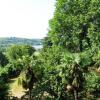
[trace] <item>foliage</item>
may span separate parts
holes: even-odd
[[[0,100],[7,100],[8,90],[9,88],[7,84],[0,78]]]
[[[0,68],[0,78],[1,78],[5,81],[9,80],[8,79],[8,69],[6,68]]]
[[[100,98],[99,91],[100,93],[100,75],[99,75],[95,72],[92,71],[87,74],[89,75],[86,75],[86,81],[85,88],[87,92],[86,95],[88,99],[92,99],[95,100],[96,98]]]
[[[12,46],[7,49],[7,56],[10,61],[20,59],[18,58],[22,58],[22,56],[26,55],[30,55],[30,56],[34,53],[35,49],[32,47],[28,45],[14,45]]]
[[[63,100],[69,99],[67,100],[79,100],[83,99],[87,100],[88,99],[95,100],[100,97],[99,93],[100,91],[100,68],[97,69],[97,67],[100,67],[100,27],[99,29],[100,23],[100,1],[98,0],[57,0],[56,2],[54,16],[50,21],[49,24],[49,30],[48,35],[44,40],[44,44],[43,49],[37,52],[35,49],[27,45],[14,45],[8,48],[6,53],[8,58],[9,62],[5,67],[0,70],[0,76],[2,77],[6,77],[11,75],[9,73],[20,71],[20,75],[24,74],[19,83],[22,84],[25,89],[29,89],[29,98],[31,99],[32,95],[36,100],[38,99]]]
[[[92,66],[90,65],[94,64],[94,62],[92,58],[93,56],[93,54],[91,50],[87,50],[81,53],[80,54],[81,61],[80,62],[81,67],[86,68],[89,66]]]
[[[7,57],[3,54],[4,53],[0,51],[0,64],[1,66],[5,66],[8,62],[8,61]]]
[[[96,63],[95,64],[96,66],[100,66],[100,50],[96,52],[95,51],[95,55],[94,53],[93,59]]]
[[[7,98],[9,87],[7,83],[6,84],[8,77],[8,73],[7,68],[0,68],[0,100],[7,100]]]
[[[72,99],[78,100],[73,92],[76,90],[78,92],[77,94],[79,99],[81,98],[88,97],[86,93],[88,88],[90,93],[93,91],[90,88],[90,86],[95,92],[97,85],[99,88],[99,78],[94,75],[91,77],[89,77],[90,73],[94,73],[95,73],[95,69],[94,71],[91,70],[95,63],[96,66],[99,65],[99,61],[100,41],[100,37],[99,33],[100,33],[99,27],[100,23],[100,1],[96,0],[77,0],[79,1],[73,0],[57,0],[56,2],[54,16],[49,22],[49,29],[48,36],[45,38],[43,51],[41,53],[41,58],[43,59],[44,71],[44,75],[42,79],[43,79],[41,83],[41,92],[42,94],[44,90],[57,100],[68,99]],[[67,86],[69,86],[73,88],[71,92],[68,91]],[[91,96],[96,96],[97,93],[98,95],[98,91],[95,95],[94,91]],[[93,88],[93,86],[91,87],[92,83],[95,85]],[[82,95],[83,92],[83,97]]]
[[[23,86],[23,88],[30,90],[29,91],[29,99],[31,100],[32,96],[31,98],[31,93],[34,85],[35,83],[41,80],[43,72],[43,67],[41,67],[42,63],[41,59],[38,59],[37,61],[38,55],[34,55],[34,54],[31,56],[27,55],[22,57],[22,59],[20,59],[20,64],[21,62],[22,66],[24,66],[22,69],[20,74],[21,78],[19,78],[18,83]]]
[[[83,45],[83,50],[84,50],[90,47],[89,45],[93,46],[94,47],[99,46],[100,48],[100,31],[98,27],[99,27],[100,23],[100,1],[96,0],[95,1],[93,0],[77,0],[79,1],[73,0],[57,0],[56,4],[56,8],[53,19],[50,20],[49,24],[50,26],[48,35],[51,41],[54,45],[59,45],[65,48],[66,48],[72,52],[75,52],[80,51],[80,45]],[[83,31],[84,25],[85,25],[86,29],[84,30]],[[83,37],[79,37],[81,36],[82,33],[83,35]]]

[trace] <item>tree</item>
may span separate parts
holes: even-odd
[[[7,97],[9,89],[9,85],[7,84],[8,76],[8,69],[5,67],[1,67],[0,70],[0,100],[7,100]]]
[[[22,51],[22,55],[29,55],[30,56],[36,51],[35,48],[29,45],[22,45],[21,47]]]
[[[4,77],[1,78],[0,76],[0,100],[7,100],[7,98],[9,87],[6,83],[7,82],[5,82],[1,79]]]
[[[35,51],[36,50],[32,47],[28,45],[13,45],[7,49],[7,56],[10,61],[16,60],[15,61],[20,58],[22,58],[22,56],[27,55],[31,56]]]
[[[17,45],[13,45],[10,47],[8,47],[7,52],[6,54],[9,60],[10,61],[17,60],[17,59],[22,57],[22,53],[21,46]]]
[[[100,1],[98,0],[57,0],[56,3],[56,10],[55,10],[53,19],[50,20],[49,25],[49,31],[48,35],[50,39],[54,46],[55,45],[59,45],[65,48],[66,48],[72,52],[82,51],[93,46],[94,47],[99,46],[100,48],[100,31],[99,27],[100,23]]]
[[[49,37],[45,37],[43,43],[43,48],[51,47],[52,45],[52,43]]]
[[[86,92],[85,86],[89,81],[85,75],[89,74],[89,70],[91,73],[90,67],[94,65],[94,61],[98,61],[98,65],[100,64],[99,59],[100,43],[100,31],[99,27],[100,23],[100,1],[96,0],[56,0],[56,8],[54,13],[54,17],[49,21],[49,30],[47,38],[45,38],[43,53],[42,55],[43,55],[45,69],[44,73],[45,73],[44,77],[45,85],[48,88],[45,91],[49,92],[52,96],[53,93],[54,98],[59,100],[64,99],[73,99],[77,100],[80,97],[84,98],[82,94],[82,93],[86,96],[85,92]],[[76,58],[76,61],[78,57],[79,58],[79,62],[74,61]],[[71,90],[69,93],[67,88],[65,87],[69,88],[69,86]],[[95,55],[99,55],[97,57],[93,56]],[[74,95],[74,96],[71,95],[75,94]],[[79,57],[76,56],[78,55]]]
[[[1,66],[5,66],[8,62],[8,61],[7,57],[3,54],[4,53],[0,51],[0,64]]]
[[[30,56],[26,55],[28,56],[23,56],[23,60],[22,58],[20,63],[24,66],[22,72],[21,70],[21,74],[20,74],[22,78],[21,81],[19,78],[19,82],[24,88],[29,90],[29,100],[32,100],[32,92],[34,84],[40,80],[43,74],[42,75],[43,68],[41,66],[41,60],[37,59],[37,56],[34,55]]]

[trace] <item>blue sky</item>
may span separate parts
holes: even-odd
[[[50,20],[53,16],[55,1],[56,0],[0,0],[0,37],[16,37],[33,38],[42,38],[46,36],[48,27],[48,24],[49,18]]]

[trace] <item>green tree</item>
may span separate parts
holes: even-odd
[[[22,51],[22,55],[29,55],[30,56],[36,51],[35,48],[29,45],[22,45],[21,47]]]
[[[45,37],[43,43],[43,48],[51,47],[52,45],[52,43],[49,37]]]
[[[42,73],[43,69],[41,66],[41,60],[37,59],[37,57],[33,55],[31,56],[26,55],[28,56],[23,56],[23,57],[20,61],[20,62],[22,65],[23,67],[24,65],[22,72],[21,70],[21,74],[20,74],[22,78],[18,80],[20,81],[19,82],[24,88],[29,90],[29,100],[32,100],[32,92],[34,84],[39,81],[42,77]]]
[[[1,66],[5,66],[8,62],[8,61],[7,57],[3,54],[4,53],[0,51],[0,64]]]
[[[28,45],[13,45],[9,47],[8,46],[6,53],[7,57],[9,61],[9,64],[5,67],[8,67],[9,71],[9,76],[14,77],[14,76],[18,76],[20,74],[21,70],[25,68],[25,67],[21,62],[22,59],[23,61],[24,56],[31,56],[35,51],[36,50],[32,47]]]
[[[32,47],[28,45],[13,45],[7,49],[7,56],[10,61],[16,60],[15,61],[20,58],[22,58],[22,56],[27,55],[31,56],[35,51],[36,50]]]
[[[0,100],[7,100],[7,98],[9,87],[7,83],[8,77],[8,69],[5,67],[1,67],[0,70]]]
[[[49,25],[50,26],[48,35],[50,39],[54,46],[55,45],[59,45],[63,47],[68,49],[73,52],[80,51],[86,50],[84,49],[87,48],[94,46],[94,47],[99,46],[100,48],[100,31],[99,27],[100,23],[100,1],[98,0],[57,0],[56,3],[56,8],[55,10],[53,19],[50,20]]]
[[[7,98],[9,87],[6,83],[6,81],[5,83],[3,79],[2,81],[3,76],[2,79],[0,76],[0,100],[7,100]]]
[[[22,57],[22,53],[21,46],[17,45],[13,45],[10,47],[8,47],[7,52],[8,53],[6,53],[8,58],[10,61],[17,60],[17,59]]]
[[[100,1],[98,0],[57,0],[55,8],[54,17],[50,20],[49,25],[49,29],[48,36],[49,37],[45,38],[43,53],[42,54],[44,62],[45,69],[44,72],[44,76],[45,86],[47,87],[47,91],[45,88],[45,91],[49,92],[51,96],[52,95],[57,99],[61,100],[62,99],[73,99],[77,100],[80,96],[80,98],[85,98],[82,96],[87,94],[84,93],[88,90],[85,89],[86,84],[91,84],[88,82],[90,82],[89,78],[87,79],[86,75],[93,70],[90,70],[92,65],[93,66],[95,60],[95,63],[99,65],[99,61],[100,41],[100,31],[99,27],[100,23]],[[72,89],[71,93],[67,91],[70,86],[71,91]],[[92,95],[96,96],[95,95],[94,92]],[[73,91],[74,93],[74,99],[73,96]],[[95,86],[97,86],[96,83]],[[67,87],[67,89],[64,88]],[[78,62],[76,61],[79,60]]]

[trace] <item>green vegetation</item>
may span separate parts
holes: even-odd
[[[8,47],[3,52],[1,48],[0,59],[0,86],[5,85],[2,87],[0,87],[0,97],[7,97],[11,98],[7,95],[9,88],[5,88],[6,86],[10,86],[11,90],[15,86],[20,89],[20,86],[22,86],[21,88],[26,91],[25,94],[19,99],[25,100],[25,98],[31,100],[99,100],[100,98],[100,27],[100,1],[98,0],[57,0],[56,2],[54,16],[50,21],[49,24],[49,31],[47,36],[44,40],[42,49],[37,51],[32,47],[28,45],[13,45],[9,47]],[[16,79],[15,83],[10,83],[9,80],[11,80],[16,77]],[[15,84],[12,87],[11,84]],[[9,85],[6,84],[8,81]],[[16,85],[17,83],[18,81],[18,85]],[[13,99],[10,100],[14,100],[14,97]]]
[[[6,57],[3,53],[4,52],[0,51],[0,66],[2,66],[2,67],[6,65],[8,63],[8,59]]]

